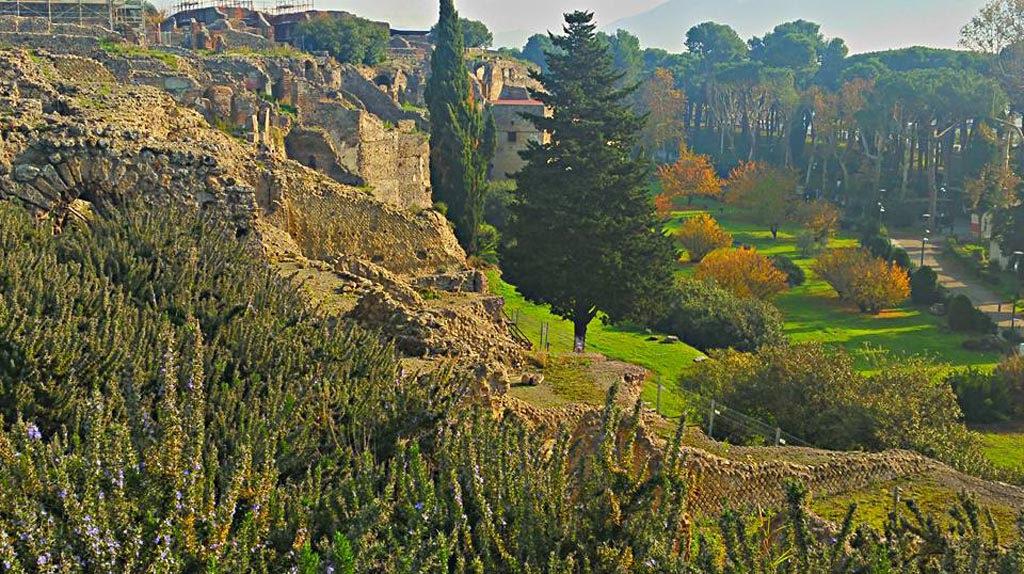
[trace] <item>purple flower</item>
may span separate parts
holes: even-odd
[[[414,505],[414,506],[417,511],[422,511],[424,507],[424,503],[420,502],[419,502]]]
[[[37,565],[41,567],[48,563],[50,556],[48,552],[41,555],[37,558]]]
[[[29,439],[36,441],[42,440],[42,435],[38,427],[34,424],[30,424],[27,429],[27,435]]]

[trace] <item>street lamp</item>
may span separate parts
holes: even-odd
[[[881,229],[883,217],[885,212],[885,206],[880,202],[878,202],[879,212],[879,216],[878,223],[879,229]]]
[[[925,252],[926,244],[929,240],[930,230],[926,229],[923,237],[922,238],[921,248],[920,263],[919,268],[923,268],[924,266]]]
[[[930,231],[931,225],[930,227],[931,219],[931,213],[927,213],[922,215],[923,218],[925,223],[925,227],[926,231]]]
[[[1011,309],[1011,332],[1015,332],[1015,328],[1016,308],[1017,302],[1020,297],[1020,274],[1019,276],[1020,262],[1021,258],[1024,257],[1024,252],[1020,251],[1013,252],[1013,255],[1015,260],[1013,268],[1015,277],[1016,287],[1015,295]]]

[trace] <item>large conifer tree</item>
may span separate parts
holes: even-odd
[[[526,116],[540,129],[550,134],[550,143],[533,143],[520,155],[529,162],[516,176],[518,201],[514,206],[504,263],[508,277],[530,301],[550,304],[554,313],[574,322],[576,352],[584,351],[588,323],[602,310],[612,321],[641,317],[653,308],[658,295],[672,281],[672,245],[663,234],[647,191],[648,167],[633,151],[644,119],[631,111],[627,99],[637,87],[617,88],[622,75],[615,72],[611,54],[596,37],[592,13],[577,11],[566,15],[565,36],[551,36],[557,50],[548,55],[549,72],[533,74],[544,87],[532,95],[552,109],[551,117]]]
[[[439,20],[436,29],[436,45],[431,58],[431,75],[428,81],[425,94],[431,121],[430,158],[431,180],[434,199],[447,205],[449,218],[455,225],[456,236],[464,249],[473,255],[477,249],[477,235],[483,220],[483,199],[488,165],[493,156],[495,135],[493,120],[474,99],[465,65],[464,43],[460,20],[452,0],[441,0]]]

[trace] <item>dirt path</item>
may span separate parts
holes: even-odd
[[[924,263],[932,268],[939,274],[939,283],[955,294],[965,294],[980,309],[988,314],[999,324],[1000,328],[1009,328],[1011,323],[1011,302],[982,283],[978,279],[971,277],[961,270],[944,265],[941,260],[942,247],[946,237],[938,235],[925,245]],[[919,265],[921,260],[921,240],[919,236],[915,237],[903,235],[898,237],[893,237],[893,242],[903,249],[909,254],[914,265]],[[1023,317],[1018,315],[1016,319],[1017,327],[1021,326]]]

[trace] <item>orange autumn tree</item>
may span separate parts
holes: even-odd
[[[740,297],[753,298],[764,300],[770,299],[788,288],[787,276],[773,265],[769,259],[759,254],[753,249],[726,249],[717,249],[705,257],[698,267],[695,277],[701,280],[711,280]]]
[[[679,157],[675,163],[658,167],[658,175],[661,185],[662,191],[655,199],[655,204],[659,211],[664,214],[670,212],[676,200],[685,197],[690,205],[695,196],[710,197],[715,197],[721,194],[722,188],[722,182],[715,170],[709,157],[705,155],[697,154],[682,143],[679,153]]]
[[[792,217],[800,199],[796,192],[798,177],[792,170],[774,167],[764,163],[754,162],[741,162],[739,166],[733,169],[727,182],[726,201],[749,210],[752,216],[760,223],[768,227],[772,235],[776,239],[781,225]]]
[[[664,68],[657,68],[652,76],[641,84],[640,93],[642,109],[648,114],[648,119],[641,133],[641,140],[656,161],[661,157],[669,155],[684,139],[685,125],[686,97],[684,92],[676,86],[676,81],[672,71]]]
[[[865,249],[837,249],[822,255],[814,265],[814,271],[835,289],[841,299],[852,301],[863,312],[877,314],[883,309],[897,306],[910,296],[910,286],[908,272],[897,265],[875,257]]]
[[[715,219],[706,213],[701,213],[686,220],[674,234],[687,252],[691,262],[699,264],[708,254],[717,249],[731,246],[733,242],[733,236],[721,227]]]
[[[837,207],[829,201],[821,200],[816,200],[802,204],[797,211],[797,218],[801,225],[813,234],[816,239],[823,240],[831,238],[840,220],[841,214]]]

